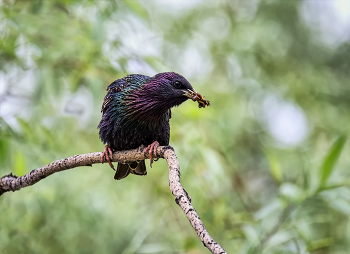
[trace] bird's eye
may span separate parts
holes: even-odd
[[[181,86],[181,82],[177,81],[174,82],[174,87],[176,88],[180,88]]]

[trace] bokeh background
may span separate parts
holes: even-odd
[[[225,1],[140,1],[0,0],[0,174],[25,174],[52,161],[77,154],[102,151],[104,146],[99,140],[97,126],[101,117],[100,110],[106,87],[114,80],[131,73],[153,75],[159,72],[174,71],[184,75],[201,94],[211,101],[210,108],[200,109],[190,100],[172,111],[170,144],[176,149],[181,168],[183,185],[192,198],[194,206],[212,236],[230,253],[350,253],[350,164],[348,135],[350,118],[350,0],[334,0],[277,1],[271,0]],[[131,176],[121,181],[114,181],[113,172],[107,164],[73,169],[53,175],[33,186],[0,197],[0,253],[208,253],[196,235],[182,211],[175,203],[168,186],[168,169],[163,159],[155,164],[146,177]]]

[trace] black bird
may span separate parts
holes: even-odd
[[[102,118],[98,126],[100,139],[106,145],[101,159],[102,163],[107,160],[112,169],[115,169],[109,158],[113,151],[118,151],[138,148],[142,145],[148,145],[144,152],[149,151],[150,157],[150,166],[153,162],[152,154],[155,153],[158,146],[165,146],[169,144],[170,131],[169,120],[171,117],[171,108],[181,104],[190,98],[194,101],[198,101],[200,107],[209,106],[209,101],[204,100],[204,98],[194,90],[189,82],[182,76],[173,72],[166,72],[160,73],[152,77],[138,74],[132,74],[120,79],[113,81],[107,88],[107,94],[104,99],[101,112],[103,113]],[[131,173],[137,175],[146,175],[147,172],[144,160],[127,164],[119,163],[117,169],[114,179],[119,180],[124,178]]]

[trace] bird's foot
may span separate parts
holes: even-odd
[[[110,159],[111,156],[112,158],[113,153],[112,148],[107,145],[106,145],[102,154],[101,159],[102,165],[105,161],[106,158],[106,160],[109,164],[111,168],[115,171],[115,169]]]
[[[153,159],[153,153],[156,157],[156,153],[158,146],[159,148],[159,143],[156,141],[153,142],[153,143],[148,146],[144,149],[144,153],[146,153],[149,149],[150,163],[151,169],[152,167],[153,160],[156,161],[159,159],[157,158],[158,159]]]

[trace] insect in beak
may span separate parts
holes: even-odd
[[[193,89],[192,90],[188,89],[183,91],[185,96],[193,100],[198,102],[198,107],[200,108],[208,106],[210,106],[210,102],[209,100],[205,100],[204,97],[197,92]]]

